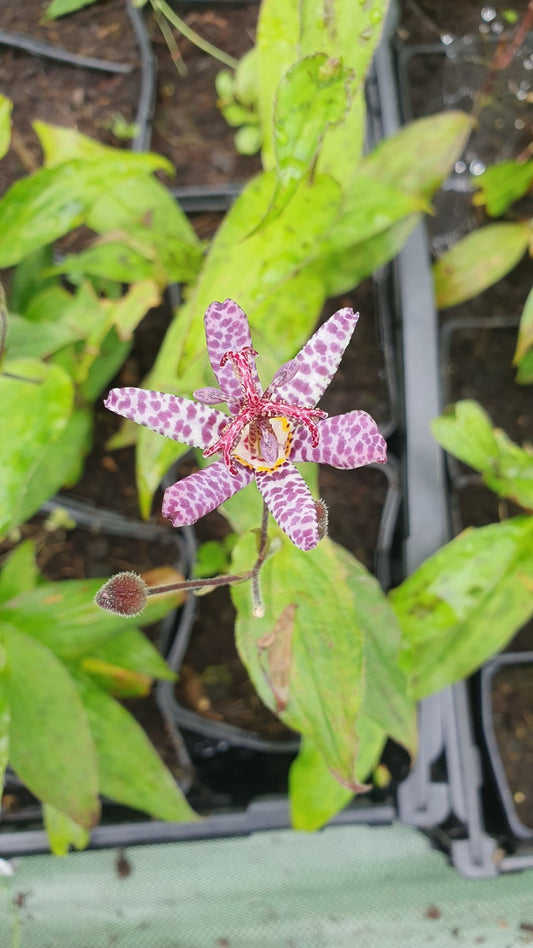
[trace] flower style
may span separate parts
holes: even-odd
[[[220,388],[203,388],[193,393],[196,402],[182,397],[130,387],[111,390],[105,402],[106,408],[175,440],[203,450],[204,456],[222,455],[208,467],[182,479],[165,491],[162,512],[176,526],[193,524],[255,479],[269,511],[293,543],[304,551],[314,549],[323,534],[325,504],[315,501],[293,462],[304,461],[326,463],[338,468],[352,469],[375,462],[386,462],[386,444],[373,419],[362,410],[328,418],[325,412],[315,407],[333,376],[355,328],[359,316],[349,308],[340,309],[321,326],[291,361],[281,366],[265,391],[261,391],[247,317],[237,304],[228,298],[224,303],[212,302],[205,315],[205,331],[210,362]],[[212,406],[227,404],[229,415]]]

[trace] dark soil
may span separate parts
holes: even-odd
[[[492,698],[494,713],[494,722],[498,746],[508,781],[518,818],[528,827],[533,828],[533,783],[531,779],[533,772],[533,664],[503,666],[493,678]]]
[[[228,126],[217,107],[214,86],[216,75],[226,67],[206,54],[201,54],[195,46],[174,31],[175,37],[186,73],[180,77],[170,57],[164,40],[156,23],[150,20],[150,33],[158,62],[158,87],[152,146],[155,151],[169,157],[176,167],[176,185],[183,186],[197,184],[224,185],[230,182],[245,182],[261,168],[260,158],[237,155],[233,143],[234,131]],[[177,3],[172,6],[180,16],[185,16],[188,25],[215,46],[238,59],[254,45],[258,7],[254,4],[238,8],[195,9],[189,5]]]

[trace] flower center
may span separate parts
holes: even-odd
[[[287,404],[275,398],[276,379],[262,395],[257,389],[252,376],[251,361],[256,354],[254,350],[248,347],[235,352],[229,351],[224,354],[221,365],[231,361],[242,390],[238,412],[222,430],[217,439],[204,450],[204,458],[220,452],[231,473],[237,474],[235,460],[257,471],[271,471],[281,466],[289,457],[292,441],[292,430],[299,425],[304,425],[310,431],[313,447],[319,444],[319,436],[316,422],[325,417],[327,413],[319,409]]]
[[[242,429],[239,441],[232,452],[235,459],[241,463],[258,471],[271,471],[279,468],[289,456],[292,439],[292,427],[289,421],[283,417],[275,417],[270,419],[255,420]]]

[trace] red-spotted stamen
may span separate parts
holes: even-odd
[[[299,425],[303,425],[309,430],[314,448],[319,444],[319,434],[316,422],[327,417],[327,413],[320,409],[292,405],[276,400],[272,385],[262,394],[252,376],[251,361],[257,354],[251,347],[245,347],[237,352],[227,351],[220,362],[223,367],[230,359],[242,388],[242,399],[238,413],[228,422],[217,439],[204,450],[204,458],[220,452],[230,472],[235,475],[239,473],[234,460],[260,471],[274,470],[288,458],[292,441],[292,430]]]

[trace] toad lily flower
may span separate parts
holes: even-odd
[[[208,467],[182,479],[166,490],[161,511],[176,527],[194,523],[254,480],[275,520],[295,545],[305,551],[314,548],[323,534],[324,504],[315,501],[293,462],[311,461],[348,469],[386,460],[386,444],[373,419],[361,410],[329,418],[315,406],[333,377],[359,317],[348,307],[338,311],[318,329],[293,360],[280,367],[265,391],[261,391],[247,317],[231,299],[211,303],[205,315],[205,329],[210,362],[220,388],[204,388],[194,392],[195,401],[177,396],[130,387],[111,390],[105,402],[106,408],[177,441],[203,450],[205,456],[222,455]],[[224,403],[228,406],[229,415],[212,406]]]

